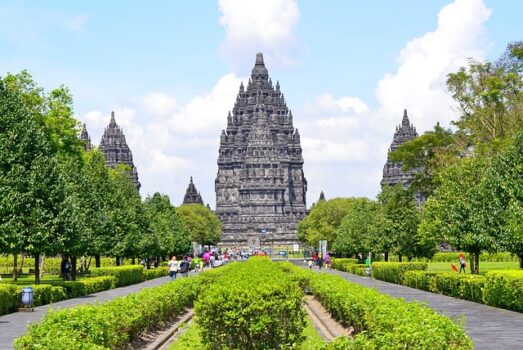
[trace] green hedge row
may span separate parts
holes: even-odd
[[[382,294],[373,289],[363,287],[345,280],[338,276],[327,274],[318,274],[292,265],[289,263],[281,265],[284,270],[289,272],[297,282],[309,290],[331,314],[335,319],[346,327],[354,329],[353,338],[343,337],[325,347],[327,349],[445,349],[472,349],[472,342],[467,336],[462,328],[450,319],[439,314],[422,304],[409,302]]]
[[[159,287],[142,289],[142,291],[96,305],[86,305],[49,312],[40,323],[30,325],[27,334],[15,341],[15,349],[53,349],[57,350],[76,349],[125,349],[130,342],[146,330],[160,325],[178,315],[192,305],[194,299],[198,296],[201,284],[199,277],[179,278],[173,282]]]
[[[409,271],[404,274],[403,284],[407,286],[476,302],[520,312],[523,312],[523,270],[500,270],[498,271],[490,271],[483,275],[478,275],[447,273],[443,273],[420,271]]]
[[[220,273],[210,276],[214,281],[211,288],[207,289],[201,296],[195,304],[196,321],[199,326],[200,334],[204,344],[210,349],[295,349],[297,345],[303,341],[302,331],[305,325],[305,314],[302,304],[303,293],[296,283],[286,274],[267,258],[259,257],[254,257],[243,263],[233,263],[219,269]]]
[[[144,269],[142,265],[129,265],[127,266],[122,266],[101,268],[97,268],[91,269],[91,276],[114,276],[116,279],[116,287],[120,287],[138,283],[145,281],[144,273]]]
[[[158,278],[163,277],[168,275],[168,268],[160,267],[158,268],[146,270],[148,269],[144,269],[143,271],[144,277],[145,280],[149,280]]]
[[[40,306],[56,302],[67,299],[67,295],[65,289],[59,286],[45,285],[30,285],[33,289],[33,306]],[[0,315],[1,315],[16,311],[21,305],[21,300],[22,286],[6,284],[2,284],[0,287]]]
[[[402,283],[405,272],[413,270],[427,270],[428,264],[423,262],[374,262],[372,265],[372,277],[381,280],[393,283],[400,284]]]
[[[332,267],[335,269],[340,270],[344,270],[343,266],[347,264],[358,264],[358,259],[350,258],[334,258],[336,259],[332,259]]]
[[[509,262],[518,261],[518,257],[514,254],[506,252],[501,253],[480,253],[480,261],[487,262]],[[440,252],[435,254],[432,258],[426,261],[433,262],[451,262],[458,263],[460,253],[456,252]],[[470,259],[469,253],[464,253],[466,260],[469,261]]]
[[[116,278],[113,276],[100,276],[96,277],[85,278],[81,280],[77,281],[53,282],[52,285],[61,287],[66,291],[67,299],[79,297],[103,291],[115,288],[116,286]]]

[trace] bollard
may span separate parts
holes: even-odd
[[[365,272],[367,278],[370,278],[371,276],[371,269],[370,267],[366,267]]]

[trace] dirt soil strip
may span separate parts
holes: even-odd
[[[189,309],[183,315],[176,319],[175,323],[168,328],[155,331],[149,332],[140,337],[140,339],[134,342],[130,348],[131,349],[156,350],[167,349],[169,344],[177,337],[187,329],[184,325],[191,321],[194,315],[194,309]]]
[[[308,295],[307,294],[306,299],[305,309],[315,328],[320,334],[324,340],[328,342],[339,336],[350,336],[352,332],[351,330],[344,327],[331,317],[330,313],[326,310],[320,302],[312,296]]]

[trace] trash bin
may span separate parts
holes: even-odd
[[[365,272],[367,278],[370,278],[371,276],[371,269],[370,267],[366,267]]]
[[[33,292],[33,288],[29,286],[27,286],[22,289],[21,297],[22,299],[22,303],[24,307],[32,307],[33,303],[33,298],[34,294]]]

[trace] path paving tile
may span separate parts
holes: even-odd
[[[15,339],[23,335],[26,331],[27,325],[32,322],[40,321],[45,315],[50,308],[54,310],[85,304],[89,304],[106,301],[132,293],[138,292],[144,288],[162,285],[169,282],[169,277],[162,277],[141,283],[109,290],[78,298],[70,299],[55,303],[34,308],[34,312],[18,312],[2,316],[0,316],[0,349],[3,350],[13,349],[13,343]],[[196,274],[193,271],[190,275]]]
[[[408,287],[382,281],[363,277],[335,270],[324,270],[324,272],[340,276],[345,279],[363,286],[374,288],[380,292],[395,297],[401,297],[408,301],[416,300],[428,304],[428,306],[444,315],[454,319],[464,318],[466,334],[474,341],[474,348],[478,350],[505,349],[510,350],[523,349],[523,314],[468,301],[428,292]]]

